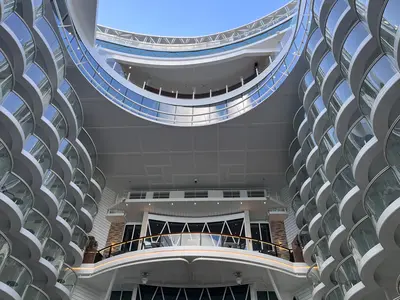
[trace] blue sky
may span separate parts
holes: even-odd
[[[99,0],[98,23],[107,26],[139,33],[176,36],[193,36],[204,35],[227,30],[233,28],[246,24],[269,13],[286,4],[290,0],[146,0]]]

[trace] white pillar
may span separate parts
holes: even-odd
[[[247,237],[252,237],[251,234],[251,227],[250,222],[249,211],[247,210],[245,211],[244,212],[244,217],[245,235]],[[252,246],[252,242],[251,241],[247,241],[247,249],[249,250],[253,250]]]
[[[148,217],[148,212],[144,212],[143,215],[142,224],[141,226],[140,237],[145,237],[147,233]],[[142,249],[142,242],[139,242],[138,245],[138,250]]]
[[[116,277],[118,270],[117,268],[113,273],[111,277],[110,283],[108,287],[107,292],[105,296],[104,300],[108,300],[110,299],[113,288],[113,287]]]
[[[138,285],[134,285],[133,291],[132,295],[131,300],[136,300],[137,298],[138,289]]]
[[[257,290],[255,288],[255,284],[251,284],[249,285],[250,291],[250,299],[248,300],[258,300]]]

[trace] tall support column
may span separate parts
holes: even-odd
[[[113,273],[110,279],[110,283],[108,287],[107,292],[104,298],[104,300],[108,300],[110,299],[114,284],[118,270],[117,268]]]
[[[143,215],[142,224],[141,226],[140,237],[142,237],[146,236],[147,232],[148,218],[148,212],[144,212]],[[142,249],[142,242],[141,240],[138,244],[138,249]]]
[[[247,237],[251,237],[251,229],[250,220],[249,211],[247,210],[248,211],[244,211],[244,217],[245,235]],[[246,243],[247,245],[247,249],[249,250],[253,250],[252,246],[252,242],[251,241],[247,241]]]
[[[256,291],[255,284],[250,284],[249,289],[250,287],[250,300],[258,300],[257,289]]]
[[[135,284],[134,286],[132,295],[131,300],[137,300],[138,287],[139,286]]]

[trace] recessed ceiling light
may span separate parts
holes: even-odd
[[[171,205],[174,205],[174,203],[171,203]]]
[[[266,201],[264,201],[264,204],[266,204]]]
[[[128,203],[125,203],[126,206],[128,206]]]
[[[194,202],[194,206],[195,205],[198,203]]]
[[[240,202],[240,204],[243,204],[243,202]]]
[[[221,203],[217,202],[218,205]]]
[[[151,206],[151,203],[148,203],[149,206]]]

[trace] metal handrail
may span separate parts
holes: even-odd
[[[264,249],[267,250],[265,254],[272,255],[277,257],[284,253],[278,253],[281,251],[286,252],[288,255],[287,260],[294,261],[293,253],[292,249],[290,249],[281,245],[252,238],[251,237],[239,236],[234,235],[217,233],[199,232],[182,232],[180,233],[168,233],[162,234],[152,235],[141,237],[134,239],[113,244],[103,248],[95,252],[98,257],[104,257],[102,253],[107,254],[106,258],[110,257],[125,253],[131,251],[119,251],[113,252],[113,249],[116,250],[120,247],[127,244],[136,243],[141,244],[140,249],[132,251],[140,251],[144,249],[144,241],[150,239],[158,239],[162,237],[179,236],[181,237],[185,235],[199,235],[201,241],[201,236],[216,236],[226,238],[231,238],[237,246],[248,244],[246,243],[258,243],[269,247],[272,249]],[[172,247],[170,246],[162,246],[161,244],[157,244],[154,248],[163,247]],[[244,248],[240,248],[238,249],[247,250]],[[225,247],[223,246],[214,246],[217,247]],[[240,243],[240,241],[244,241],[244,243]],[[102,260],[98,259],[97,261]]]

